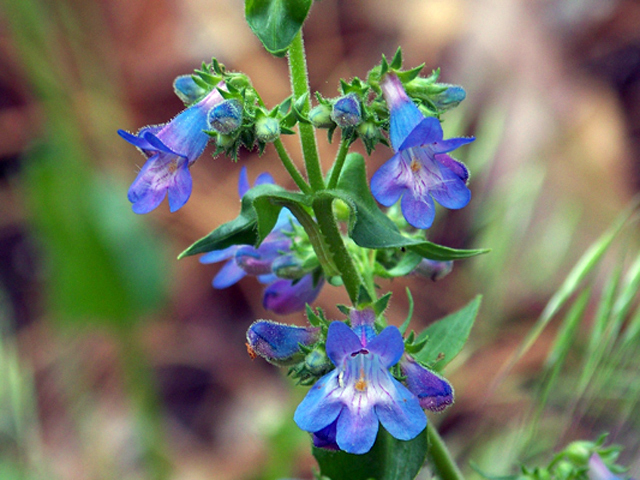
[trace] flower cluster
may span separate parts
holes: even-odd
[[[282,259],[287,259],[292,247],[292,229],[298,223],[288,210],[283,208],[274,229],[257,248],[249,245],[234,245],[225,249],[208,252],[199,258],[201,263],[208,264],[228,260],[214,278],[212,284],[215,289],[224,289],[236,283],[247,275],[255,275],[261,283],[267,284],[263,297],[263,307],[283,316],[304,309],[305,305],[314,301],[324,284],[323,278],[315,279],[312,273],[308,273],[297,279],[286,279],[277,277],[278,266]],[[246,167],[242,167],[239,178],[238,192],[241,199],[250,188]],[[263,173],[257,177],[254,186],[274,183],[273,177],[267,173]]]
[[[333,369],[319,378],[295,411],[294,419],[300,428],[311,433],[316,447],[338,449],[355,454],[367,453],[374,444],[380,423],[394,437],[401,440],[411,440],[423,431],[428,421],[423,410],[441,411],[453,402],[453,391],[449,383],[421,365],[405,352],[403,337],[397,327],[389,326],[376,333],[375,326],[376,315],[370,308],[361,311],[351,310],[350,326],[337,320],[328,324],[324,349]],[[259,321],[250,326],[247,336],[249,350],[276,364],[288,363],[295,353],[316,354],[317,348],[310,347],[319,329],[312,327],[304,328]],[[404,384],[393,376],[390,369],[399,363]]]

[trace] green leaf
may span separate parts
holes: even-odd
[[[251,29],[270,53],[276,56],[284,56],[289,46],[300,30],[307,16],[313,0],[245,0],[245,13],[246,19]]]
[[[357,153],[350,153],[347,157],[337,185],[337,189],[326,191],[318,195],[330,195],[335,198],[339,198],[348,204],[354,214],[351,217],[349,232],[352,239],[361,247],[374,249],[389,248],[407,248],[425,258],[442,261],[466,258],[485,253],[489,251],[485,249],[465,250],[449,248],[424,240],[414,239],[404,236],[390,218],[381,211],[371,193],[367,181],[365,163],[363,156]]]
[[[243,196],[240,214],[234,219],[220,226],[206,236],[198,240],[179,255],[178,259],[197,254],[223,249],[233,245],[246,244],[258,246],[273,229],[276,223],[281,207],[290,205],[294,207],[308,204],[306,196],[300,193],[288,192],[279,186],[270,184],[262,184],[251,189]]]
[[[434,369],[440,371],[461,351],[468,337],[477,315],[481,301],[481,297],[479,294],[475,299],[470,302],[463,308],[433,323],[420,334],[417,339],[418,342],[427,337],[430,339],[422,350],[415,355],[416,359],[424,364],[431,365],[437,362]]]
[[[321,475],[328,477],[332,480],[366,480],[372,478],[378,480],[412,480],[417,474],[424,462],[428,446],[426,430],[410,441],[403,441],[395,439],[384,429],[380,427],[375,444],[369,452],[363,455],[355,455],[346,453],[342,451],[335,451],[313,448],[313,454],[319,464]]]

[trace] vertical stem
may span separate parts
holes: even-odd
[[[443,480],[464,480],[464,477],[456,464],[444,442],[431,422],[427,424],[427,434],[429,441],[429,456],[434,467],[439,477]]]
[[[278,138],[274,143],[274,145],[281,161],[288,172],[298,187],[303,193],[308,194],[312,192],[310,187],[302,176],[297,168],[289,156],[280,138]]]
[[[362,284],[362,279],[343,240],[332,209],[333,197],[320,195],[313,203],[313,209],[319,226],[326,240],[333,257],[333,259],[341,274],[342,279],[351,301],[353,305],[357,305],[359,291]]]
[[[351,138],[343,135],[341,140],[340,147],[338,152],[331,172],[331,176],[327,188],[331,189],[336,187],[343,166],[351,143]]]
[[[306,100],[302,108],[302,114],[308,113],[310,106],[308,74],[303,42],[301,30],[296,36],[289,48],[288,58],[294,101],[307,94]],[[300,138],[308,179],[313,191],[323,190],[325,186],[319,156],[314,128],[311,124],[303,123],[298,123],[299,127]]]

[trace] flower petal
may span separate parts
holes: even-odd
[[[124,130],[120,129],[117,132],[120,136],[128,142],[141,149],[146,150],[150,150],[154,148],[148,141],[141,137],[132,134]]]
[[[240,172],[239,176],[238,185],[238,189],[239,197],[242,198],[250,188],[250,185],[248,177],[247,169],[243,166]]]
[[[442,141],[443,133],[439,120],[434,117],[426,117],[411,131],[402,143],[398,150],[399,151],[414,147],[426,145]]]
[[[442,177],[442,181],[431,186],[429,192],[436,201],[444,207],[450,209],[458,209],[462,208],[468,204],[471,198],[471,192],[462,179],[446,167],[440,167]]]
[[[476,139],[473,137],[456,137],[445,140],[441,140],[437,141],[434,147],[434,152],[438,154],[445,153],[452,151],[463,145],[473,142]]]
[[[369,351],[378,355],[383,367],[387,369],[399,362],[404,352],[404,343],[400,332],[396,326],[388,326],[378,335],[374,338],[366,346]]]
[[[345,359],[349,357],[352,353],[360,351],[363,347],[357,335],[345,323],[338,321],[334,321],[329,326],[326,343],[326,352],[328,357],[336,367],[340,367]]]
[[[168,197],[170,209],[170,212],[174,212],[181,208],[188,200],[192,191],[192,178],[186,162],[184,162],[175,172],[172,180],[168,187]]]
[[[317,432],[328,426],[335,421],[343,408],[342,404],[334,394],[340,388],[338,384],[338,370],[333,370],[318,380],[310,390],[302,401],[298,406],[294,414],[294,421],[301,429],[310,432]]]
[[[180,153],[175,151],[165,144],[156,134],[149,131],[145,131],[142,135],[145,140],[156,150],[167,153],[180,156],[184,158],[188,158],[186,156]]]
[[[426,195],[423,197],[416,197],[410,192],[406,192],[402,198],[401,207],[403,214],[408,223],[414,227],[420,229],[426,229],[431,226],[435,217],[435,206],[430,196]]]
[[[374,445],[379,426],[378,419],[373,408],[353,408],[357,406],[346,406],[339,415],[337,425],[336,441],[340,449],[348,453],[357,454],[363,454],[369,451]]]
[[[416,397],[405,387],[389,375],[390,382],[383,386],[393,401],[376,405],[374,408],[378,418],[386,430],[395,438],[402,440],[410,440],[416,437],[427,426],[427,419]]]
[[[463,181],[466,183],[469,178],[469,172],[465,165],[446,154],[436,154],[434,157],[437,162],[442,166],[450,170]]]
[[[235,254],[236,250],[238,249],[238,245],[233,245],[221,250],[217,250],[209,252],[203,255],[199,258],[199,262],[203,264],[207,264],[216,263],[220,261],[225,260],[232,258]]]
[[[238,266],[233,259],[229,261],[222,267],[214,278],[212,284],[215,289],[224,289],[236,283],[246,275],[246,272]]]
[[[375,199],[384,206],[389,207],[396,203],[407,189],[406,185],[402,181],[403,172],[402,167],[402,158],[400,154],[396,154],[379,168],[374,174],[371,180],[371,191]]]

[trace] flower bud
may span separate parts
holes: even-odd
[[[354,127],[361,123],[362,120],[360,102],[355,94],[351,93],[338,99],[333,105],[333,108],[331,113],[331,117],[336,124],[342,128]]]
[[[440,280],[449,274],[453,268],[453,261],[438,261],[427,259],[422,259],[412,272],[413,273],[429,278],[434,281]]]
[[[584,441],[574,441],[565,448],[564,452],[567,458],[569,459],[577,465],[586,466],[592,454],[594,449],[594,445],[592,442]]]
[[[302,360],[304,354],[301,349],[300,345],[309,346],[317,342],[321,328],[292,326],[264,320],[260,320],[253,323],[247,331],[247,346],[251,355],[259,355],[269,362],[279,366],[291,365]]]
[[[360,136],[366,141],[370,141],[375,142],[380,138],[379,129],[373,122],[363,122],[357,127],[357,131]]]
[[[460,104],[466,97],[466,93],[463,87],[455,85],[449,85],[447,89],[442,92],[435,95],[432,98],[433,103],[440,109],[445,110],[452,108]]]
[[[226,100],[212,109],[209,115],[209,121],[212,129],[218,133],[226,135],[230,134],[236,130],[242,125],[243,115],[243,108],[241,102],[235,99]]]
[[[205,89],[196,84],[191,75],[181,75],[176,78],[173,83],[174,91],[179,98],[186,104],[190,104],[195,102],[207,93]]]
[[[406,377],[405,381],[408,389],[417,396],[421,407],[434,412],[439,412],[445,409],[453,403],[454,394],[451,386],[449,382],[417,363],[411,356],[405,354],[400,362],[400,367],[402,375]]]
[[[267,143],[272,142],[279,138],[280,134],[280,125],[278,120],[274,118],[265,116],[258,119],[255,124],[255,131],[257,136],[260,141]]]
[[[305,366],[308,371],[313,374],[317,376],[321,376],[333,369],[333,365],[325,353],[324,349],[316,348],[306,355],[305,360]]]
[[[335,123],[330,116],[332,111],[330,107],[324,104],[320,104],[310,110],[308,118],[314,127],[319,128],[330,128],[335,127]]]

